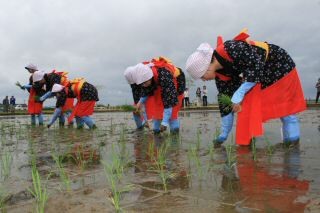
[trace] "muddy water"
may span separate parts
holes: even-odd
[[[180,116],[181,120],[180,136],[161,135],[154,137],[151,131],[135,131],[131,113],[115,113],[95,114],[95,118],[98,128],[93,131],[54,126],[49,129],[42,127],[35,128],[30,126],[28,116],[0,117],[1,151],[1,161],[6,156],[11,156],[10,173],[5,179],[3,170],[1,170],[0,200],[4,198],[4,208],[8,212],[35,212],[36,202],[28,189],[32,189],[31,167],[33,158],[41,177],[43,187],[47,189],[49,196],[44,212],[116,212],[111,200],[114,196],[110,182],[110,175],[117,173],[108,171],[108,166],[112,165],[117,159],[121,159],[123,167],[121,178],[116,181],[117,189],[121,192],[120,207],[123,212],[320,212],[320,206],[320,138],[320,112],[316,110],[309,110],[299,115],[301,124],[301,139],[299,147],[285,148],[281,146],[281,121],[273,120],[265,124],[265,136],[256,139],[256,148],[235,147],[232,134],[224,145],[220,148],[213,149],[211,141],[217,133],[219,125],[219,112],[182,112]],[[51,155],[60,156],[64,170],[71,181],[71,190],[67,190],[60,177],[61,173]],[[156,162],[164,156],[162,171]],[[161,179],[161,174],[166,174],[165,187]],[[0,167],[5,167],[1,162]]]

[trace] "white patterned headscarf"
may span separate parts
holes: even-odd
[[[37,71],[33,73],[32,76],[33,82],[37,82],[42,80],[45,74],[45,72],[43,71]]]
[[[209,67],[214,49],[207,43],[202,43],[197,49],[194,53],[191,54],[187,60],[186,65],[186,69],[192,78],[196,80],[199,79],[205,74]]]
[[[147,65],[140,63],[134,67],[133,75],[132,75],[134,82],[138,85],[143,83],[149,80],[153,77],[153,73],[151,68]]]
[[[38,71],[38,70],[37,66],[31,63],[29,64],[26,66],[25,65],[25,69],[31,70]]]
[[[130,66],[127,68],[126,69],[124,73],[124,75],[129,85],[130,84],[135,84],[134,75],[135,66]]]
[[[63,86],[59,84],[54,84],[52,88],[52,92],[54,93],[59,92],[63,90],[64,86]]]

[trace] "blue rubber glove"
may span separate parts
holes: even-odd
[[[21,89],[25,90],[23,89],[29,89],[33,86],[29,84],[28,84],[26,85],[21,86]]]
[[[221,122],[221,132],[219,136],[217,137],[216,141],[220,143],[222,143],[226,140],[227,140],[228,135],[232,129],[234,117],[234,113],[230,113],[227,115],[222,117]]]
[[[44,95],[40,97],[39,101],[43,102],[44,101],[49,97],[50,97],[52,93],[53,92],[49,91],[48,92],[44,94]]]
[[[56,120],[61,114],[62,113],[62,109],[60,108],[56,108],[51,119],[51,120],[47,126],[49,129],[50,127]]]
[[[256,85],[256,83],[252,82],[245,82],[241,84],[241,85],[236,91],[233,95],[231,101],[233,102],[231,103],[237,104],[241,103],[245,95],[250,89]]]
[[[147,98],[147,96],[143,97],[141,97],[139,101],[140,103],[144,104],[146,102]]]
[[[163,118],[161,124],[163,126],[167,127],[169,126],[169,122],[172,115],[172,107],[168,108],[166,108],[164,109]]]

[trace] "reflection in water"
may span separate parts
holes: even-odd
[[[139,173],[154,170],[157,172],[155,164],[159,157],[161,159],[160,153],[164,146],[168,146],[165,149],[165,170],[166,174],[175,174],[170,178],[168,180],[168,185],[169,189],[179,188],[184,189],[189,187],[189,182],[187,177],[187,173],[185,168],[181,167],[181,162],[179,162],[179,135],[167,136],[155,136],[142,134],[138,136],[138,140],[134,142],[135,164],[135,173]],[[140,183],[145,186],[150,186],[152,185],[157,188],[162,188],[160,182],[153,182],[147,181],[147,182]]]
[[[248,209],[259,209],[264,212],[303,212],[307,204],[307,203],[296,202],[300,196],[304,196],[308,192],[309,186],[309,181],[297,179],[300,173],[300,152],[299,147],[282,151],[283,164],[280,165],[284,168],[280,171],[275,171],[272,167],[268,167],[265,162],[256,162],[250,157],[252,154],[248,148],[244,147],[238,147],[237,152],[237,166],[224,172],[222,180],[222,188],[227,195],[225,196],[223,201],[227,203],[236,203],[239,201],[244,200],[244,202],[240,205]],[[233,206],[239,210],[240,206]]]

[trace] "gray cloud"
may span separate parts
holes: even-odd
[[[315,80],[320,77],[320,69],[318,41],[320,37],[320,25],[319,0],[311,0],[307,1],[293,0],[274,1],[266,0],[257,1],[251,0],[240,1],[232,0],[226,1],[222,0],[186,1],[170,0],[157,1],[137,0],[133,1],[125,0],[110,1],[96,0],[89,1],[55,0],[40,1],[36,0],[12,0],[10,1],[1,1],[0,28],[0,86],[1,96],[10,95],[16,95],[19,103],[27,98],[26,93],[17,89],[14,85],[15,81],[27,82],[29,75],[23,68],[27,63],[32,62],[38,65],[41,69],[49,71],[55,68],[59,70],[66,70],[70,72],[70,78],[77,77],[84,77],[90,82],[99,86],[100,99],[102,103],[116,104],[130,103],[132,100],[129,87],[123,77],[123,71],[128,66],[159,55],[164,55],[172,59],[176,65],[184,68],[186,59],[200,43],[205,41],[215,45],[217,35],[221,34],[228,40],[244,27],[248,27],[253,39],[260,40],[265,40],[283,47],[290,53],[296,62],[299,71],[306,97],[315,97]],[[209,101],[214,101],[216,93],[214,82],[205,82],[209,88]],[[195,86],[202,86],[204,82],[197,82]],[[191,96],[196,92],[192,87]]]

